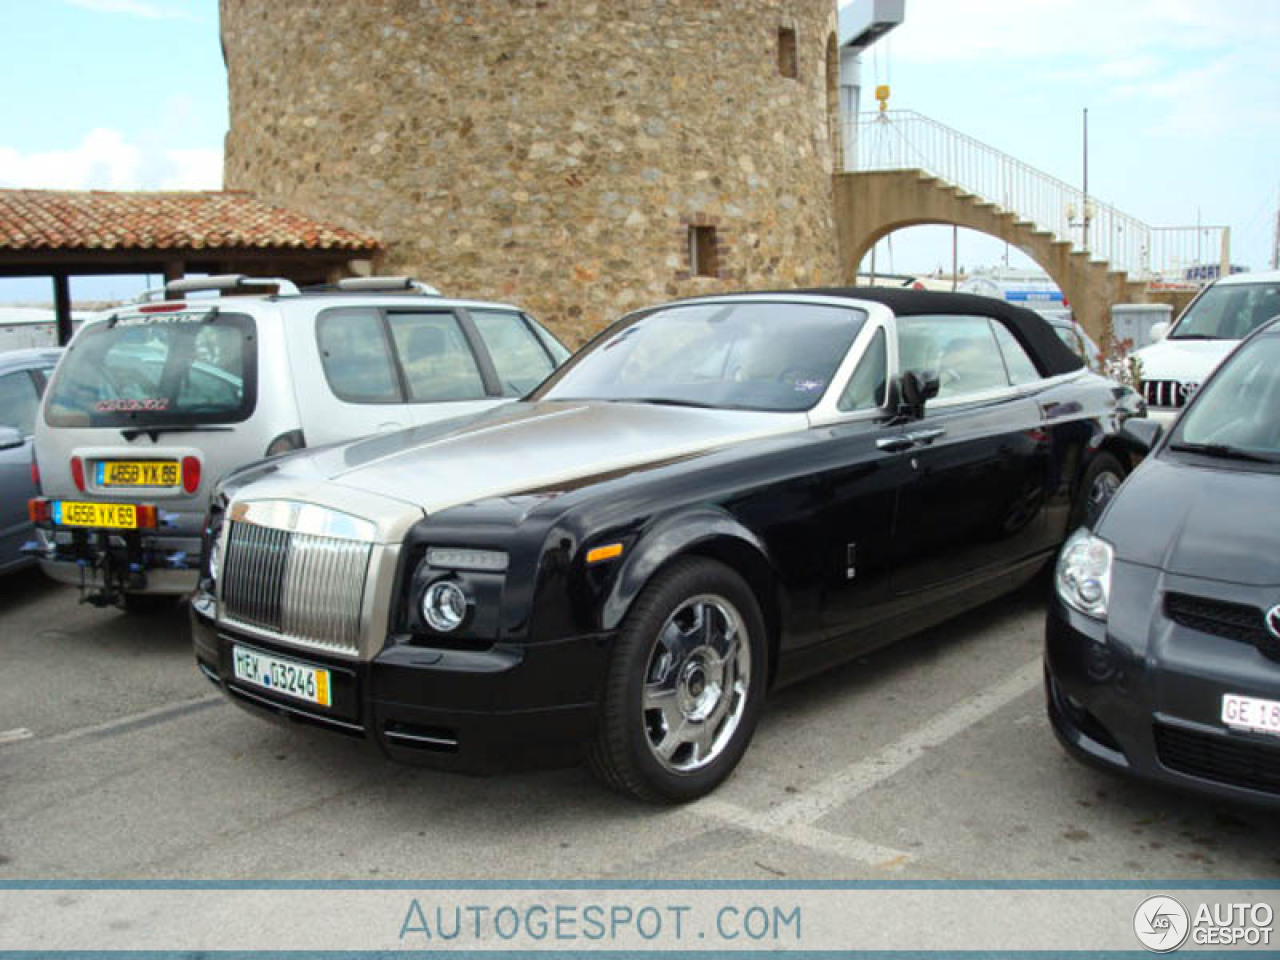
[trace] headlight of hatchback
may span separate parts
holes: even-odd
[[[1101,620],[1107,618],[1114,553],[1112,546],[1085,528],[1080,528],[1067,539],[1059,556],[1055,574],[1055,586],[1058,596],[1070,607],[1088,616]]]

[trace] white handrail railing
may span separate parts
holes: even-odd
[[[1221,226],[1152,227],[1139,219],[1084,194],[1082,190],[948,126],[913,111],[896,110],[859,115],[853,132],[854,156],[846,155],[846,171],[920,169],[982,199],[1045,231],[1138,280],[1199,281],[1210,279],[1229,265],[1229,228]]]

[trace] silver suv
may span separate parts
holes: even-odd
[[[196,585],[208,492],[220,477],[241,465],[296,450],[481,412],[530,391],[569,355],[545,328],[514,306],[444,298],[408,278],[351,278],[330,287],[300,291],[287,280],[227,276],[179,280],[131,305],[94,317],[76,335],[53,374],[36,432],[35,451],[43,496],[30,503],[42,568],[56,580],[79,586],[89,603],[139,609],[157,595],[184,595]]]

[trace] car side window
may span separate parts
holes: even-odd
[[[27,371],[21,370],[0,376],[0,425],[16,428],[25,437],[33,434],[39,403],[39,398],[34,381]]]
[[[524,396],[553,371],[552,360],[520,314],[502,311],[470,310],[470,316],[487,348],[502,386],[504,396]]]
[[[377,309],[339,308],[321,313],[317,322],[317,338],[324,371],[330,387],[339,400],[356,403],[387,403],[400,402],[402,398],[380,313]]]
[[[845,412],[877,408],[884,405],[886,397],[887,365],[887,343],[884,329],[880,328],[876,332],[872,341],[856,367],[838,401],[838,409]]]
[[[997,320],[991,319],[990,323],[1003,358],[1010,382],[1015,386],[1030,383],[1041,379],[1041,375],[1025,350],[1010,330]]]
[[[484,384],[474,355],[453,314],[445,312],[393,312],[387,317],[411,402],[435,402],[483,399],[486,395]]]
[[[987,317],[939,315],[903,317],[898,318],[899,364],[902,370],[932,370],[938,373],[940,385],[938,399],[950,399],[1008,387],[1010,383],[1001,354]]]

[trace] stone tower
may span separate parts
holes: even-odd
[[[411,273],[451,295],[510,300],[527,308],[573,344],[628,309],[674,297],[736,289],[823,284],[838,279],[831,178],[838,141],[836,10],[832,0],[221,0],[221,31],[230,89],[230,128],[226,145],[226,186],[378,235],[388,246],[382,272]]]

